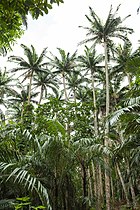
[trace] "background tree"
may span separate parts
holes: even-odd
[[[119,9],[119,5],[116,10],[113,14],[112,12],[112,5],[111,7],[108,16],[104,24],[91,7],[89,8],[90,10],[90,17],[86,15],[86,17],[90,23],[91,27],[83,27],[88,31],[87,36],[88,38],[81,42],[79,43],[81,44],[89,42],[92,42],[92,46],[98,43],[103,44],[104,49],[105,63],[106,86],[106,117],[109,115],[110,111],[110,103],[109,88],[110,86],[109,81],[108,62],[108,51],[110,47],[111,45],[112,47],[112,38],[116,37],[117,38],[124,40],[128,40],[127,36],[125,35],[128,33],[132,33],[134,29],[132,29],[122,26],[122,23],[128,16],[122,20],[119,16],[117,18],[117,13]],[[106,206],[107,210],[110,210],[111,206],[110,205],[110,182],[109,177],[106,172],[105,178],[106,182],[105,186],[106,190]],[[108,122],[106,122],[105,131],[105,135],[107,136],[109,132],[109,126]],[[105,137],[105,145],[108,146],[109,144],[109,139]]]
[[[31,44],[31,49],[26,46],[22,44],[21,47],[23,48],[25,56],[26,56],[27,60],[27,62],[24,58],[17,56],[11,56],[7,59],[11,62],[17,63],[17,64],[19,67],[14,68],[10,71],[15,72],[20,71],[24,71],[24,73],[20,76],[24,76],[24,82],[28,77],[29,79],[28,100],[28,104],[30,104],[31,94],[32,82],[34,74],[37,74],[39,72],[43,72],[47,71],[42,67],[46,64],[43,61],[46,55],[47,48],[44,48],[44,49],[40,55],[39,57],[36,52],[34,47]]]
[[[48,89],[54,93],[55,93],[56,97],[58,94],[58,81],[55,77],[50,70],[45,71],[47,72],[42,72],[38,73],[35,75],[33,85],[35,89],[36,89],[40,87],[40,96],[39,101],[38,103],[40,104],[42,100],[44,95],[45,95],[46,98],[48,93],[49,93]]]
[[[100,71],[101,66],[98,65],[103,61],[103,57],[100,53],[100,55],[96,55],[96,51],[95,48],[88,48],[86,45],[85,47],[85,51],[84,49],[85,54],[78,57],[78,59],[80,67],[82,67],[82,70],[85,70],[87,74],[89,70],[90,72],[91,81],[92,85],[93,99],[94,118],[94,122],[95,132],[97,136],[98,134],[98,121],[97,112],[98,114],[96,99],[95,81],[95,76],[96,72],[98,74],[99,69]]]
[[[66,81],[67,86],[67,90],[68,89],[70,90],[69,94],[71,99],[72,97],[74,98],[74,102],[76,103],[77,93],[78,90],[82,88],[82,86],[86,85],[83,83],[86,83],[90,81],[82,75],[79,70],[74,70],[72,71],[68,74],[66,78],[67,78],[67,83]]]
[[[14,82],[15,82],[12,75],[10,76],[8,72],[7,70],[6,72],[6,68],[4,71],[0,70],[0,103],[6,106],[5,96],[12,96],[16,94],[16,90],[14,88],[14,84],[15,86]]]
[[[54,57],[50,58],[48,58],[50,61],[50,67],[51,65],[54,69],[54,73],[58,75],[60,74],[62,77],[62,82],[64,90],[65,99],[66,101],[68,100],[68,96],[66,88],[66,74],[70,73],[74,68],[76,66],[75,61],[76,63],[76,52],[74,52],[71,56],[70,53],[65,54],[67,53],[66,52],[60,48],[57,48],[59,52],[60,56],[60,58],[57,58],[59,57],[52,55],[54,54],[50,54]]]
[[[7,0],[6,2],[3,0],[1,0],[0,5],[0,20],[1,24],[0,43],[0,49],[11,49],[11,45],[18,39],[16,38],[20,38],[24,31],[22,26],[25,25],[27,28],[27,15],[29,14],[31,15],[33,19],[37,19],[39,16],[43,16],[44,14],[48,14],[49,9],[51,9],[53,4],[56,3],[59,5],[59,3],[63,3],[63,0],[53,0],[47,1],[41,0],[29,0],[31,1],[26,0],[24,1],[20,0],[17,2],[16,0],[10,1],[12,0]]]

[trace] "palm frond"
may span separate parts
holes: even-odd
[[[41,53],[39,57],[36,62],[36,66],[37,65],[41,64],[46,55],[47,50],[48,48],[47,47],[45,48],[44,49]]]
[[[14,182],[17,182],[18,184],[22,184],[24,187],[30,191],[31,191],[35,190],[38,194],[43,204],[47,204],[48,209],[51,209],[50,202],[49,204],[49,199],[48,195],[47,190],[35,176],[31,175],[29,171],[21,167],[17,167],[17,164],[15,163],[10,163],[0,162],[1,177],[2,176],[6,173],[6,174],[10,173],[9,174],[7,178],[7,181],[12,178],[14,178]]]

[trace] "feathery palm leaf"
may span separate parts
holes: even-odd
[[[21,71],[21,70],[25,72],[20,76],[24,76],[24,80],[23,81],[27,79],[28,78],[30,79],[29,84],[28,100],[28,104],[29,102],[30,104],[31,92],[32,81],[35,73],[36,75],[39,72],[46,72],[46,71],[43,66],[47,65],[46,64],[46,62],[44,63],[43,61],[46,55],[47,49],[46,47],[42,52],[40,56],[37,55],[35,48],[31,44],[31,49],[29,48],[25,45],[21,44],[21,48],[22,47],[24,51],[24,53],[25,57],[26,55],[27,61],[23,58],[18,56],[11,56],[7,59],[11,62],[17,63],[18,65],[18,67],[12,69],[11,71],[14,72]]]

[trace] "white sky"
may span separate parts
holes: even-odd
[[[30,47],[31,43],[39,54],[43,49],[43,48],[48,47],[48,51],[50,51],[54,54],[58,53],[57,52],[56,48],[59,47],[63,49],[67,52],[73,53],[77,48],[79,52],[83,47],[77,47],[77,44],[84,39],[86,34],[86,30],[78,27],[80,25],[85,26],[89,26],[85,14],[89,15],[89,6],[91,6],[99,17],[105,20],[109,10],[112,3],[114,11],[121,2],[121,6],[118,13],[122,18],[129,14],[133,15],[127,19],[124,23],[125,25],[134,29],[135,33],[130,37],[135,49],[138,45],[138,41],[140,38],[139,34],[140,30],[140,14],[137,16],[137,9],[140,4],[140,0],[64,0],[64,4],[60,4],[60,6],[55,5],[52,10],[49,11],[49,14],[39,18],[38,20],[33,20],[29,17],[28,24],[28,29],[22,37],[13,48],[13,52],[7,54],[9,55],[16,55],[23,56],[23,50],[20,46],[21,43],[26,45]],[[1,67],[5,66],[7,58],[0,57]],[[7,67],[9,68],[11,64],[8,64]]]

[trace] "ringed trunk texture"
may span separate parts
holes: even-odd
[[[98,163],[97,165],[94,169],[94,164],[93,167],[93,171],[95,183],[94,182],[95,187],[94,185],[96,200],[96,208],[97,210],[101,210],[101,205],[102,201],[101,196],[101,189],[102,191],[101,187],[102,189],[101,181],[102,177],[101,179],[102,174],[100,174],[99,167],[100,167]],[[99,133],[98,130],[98,116],[97,107],[96,98],[95,85],[94,74],[94,70],[91,70],[92,86],[93,98],[94,114],[94,128],[96,137],[97,137]],[[98,177],[100,176],[100,178],[96,178]]]
[[[92,171],[94,184],[94,196],[97,201],[97,189],[96,178],[95,167],[93,161],[92,163]]]
[[[41,86],[40,96],[38,104],[39,103],[40,105],[43,97],[43,86]]]
[[[109,90],[109,78],[108,65],[107,48],[107,44],[105,39],[104,41],[104,45],[105,61],[105,69],[106,85],[106,118],[109,114],[110,103]],[[110,210],[111,209],[111,205],[110,190],[110,177],[109,173],[105,168],[105,186],[106,202],[106,210]],[[105,139],[104,143],[107,148],[109,145],[109,138],[107,136],[109,132],[109,123],[110,122],[106,121],[105,128]],[[105,164],[108,165],[109,165],[109,157],[105,157]]]
[[[132,177],[130,175],[130,168],[128,159],[126,159],[127,167],[127,171],[129,178],[129,184],[132,198],[133,206],[135,209],[137,205],[136,201],[136,197],[133,185],[132,181]]]
[[[68,97],[66,89],[66,86],[65,75],[63,71],[62,73],[63,84],[64,90],[65,100],[68,101]]]
[[[105,55],[105,69],[106,83],[106,117],[108,117],[109,113],[110,103],[109,88],[109,78],[108,65],[107,50],[107,45],[105,41],[104,45]],[[106,121],[105,130],[105,135],[109,133],[109,123],[110,122]],[[109,140],[106,136],[105,142],[105,146],[108,146],[109,144]]]
[[[102,209],[101,206],[102,202],[101,195],[101,187],[102,189],[101,181],[99,176],[101,175],[100,172],[100,168],[99,170],[100,166],[97,162],[95,173],[96,171],[96,178],[97,192],[97,197],[96,208],[97,210],[101,210]]]
[[[29,87],[29,88],[28,92],[29,90],[28,95],[28,105],[30,105],[31,97],[31,89],[32,85],[33,73],[33,69],[30,76]]]
[[[94,127],[96,136],[98,136],[98,125],[97,110],[96,98],[95,85],[94,76],[92,70],[91,72],[92,81],[92,85],[93,99],[94,113]]]
[[[65,101],[67,102],[68,101],[68,97],[66,87],[65,74],[63,70],[62,75],[63,83],[64,91]],[[69,123],[66,123],[66,128],[68,135],[69,137],[70,135],[70,128]]]
[[[126,73],[128,81],[129,88],[131,88],[132,84],[131,86],[132,80],[131,75],[128,73]]]
[[[90,169],[90,168],[89,166],[87,173],[88,171],[88,175],[89,185],[88,189],[89,193],[88,191],[89,195],[91,201],[93,198],[93,193],[92,180],[92,175]]]
[[[130,202],[128,196],[127,190],[122,176],[121,173],[118,163],[116,163],[116,166],[117,172],[121,182],[125,196],[128,208],[129,206],[130,208]]]
[[[101,199],[101,203],[103,203],[103,185],[102,174],[101,165],[99,165],[99,175],[100,189],[100,193]]]
[[[74,102],[76,105],[76,89],[74,87],[74,92],[73,90],[74,96]]]

